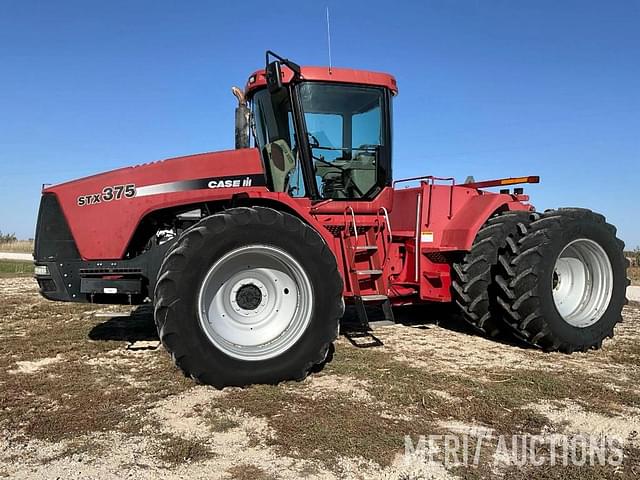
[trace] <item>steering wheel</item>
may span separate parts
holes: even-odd
[[[312,155],[312,157],[315,161],[336,169],[344,173],[346,170],[345,168],[339,165],[336,165],[324,159],[322,156],[318,157],[314,155]]]
[[[336,169],[341,173],[343,179],[346,179],[345,188],[353,188],[360,197],[364,196],[363,192],[360,189],[353,181],[347,173],[347,169],[339,165],[336,165],[328,161],[321,157],[317,157],[312,155],[312,157],[315,161]]]
[[[315,156],[312,151],[312,157],[315,161],[336,169],[340,171],[342,176],[348,178],[347,183],[350,183],[352,188],[362,197],[363,193],[347,175],[347,169],[341,166],[325,160],[322,156]],[[320,143],[316,136],[307,131],[307,134],[311,141],[310,144],[311,149],[320,147]]]

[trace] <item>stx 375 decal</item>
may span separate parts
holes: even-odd
[[[255,186],[262,186],[266,185],[266,180],[263,174],[253,174],[253,175],[218,177],[197,179],[148,185],[138,187],[134,184],[118,185],[104,187],[101,193],[82,195],[77,198],[77,206],[83,206],[92,205],[122,199],[186,191],[192,190],[230,188],[243,188]]]
[[[134,184],[128,184],[124,185],[105,186],[101,193],[84,195],[77,197],[77,206],[83,206],[96,204],[104,202],[109,202],[115,200],[120,200],[123,198],[132,198],[136,196],[136,188]]]

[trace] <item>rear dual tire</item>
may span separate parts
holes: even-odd
[[[495,277],[498,288],[497,302],[502,306],[504,323],[520,338],[533,345],[550,351],[557,350],[568,353],[601,347],[604,338],[613,336],[614,326],[620,321],[628,282],[626,275],[627,262],[623,254],[624,244],[616,236],[616,228],[607,223],[602,215],[583,209],[560,209],[538,214],[517,241],[508,243],[507,248],[500,254],[499,265],[500,273]]]
[[[494,279],[497,272],[499,255],[507,244],[525,233],[532,213],[524,211],[506,211],[493,215],[481,228],[477,234],[470,251],[465,255],[461,261],[453,264],[452,273],[452,289],[454,300],[458,307],[463,319],[476,330],[485,335],[493,338],[506,329],[502,319],[502,312],[496,301],[496,293]]]

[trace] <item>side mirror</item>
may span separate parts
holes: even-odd
[[[273,94],[279,91],[283,87],[282,80],[281,63],[277,60],[267,64],[265,71],[266,75],[266,79],[269,92]]]

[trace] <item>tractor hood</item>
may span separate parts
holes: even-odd
[[[120,185],[133,184],[136,190],[136,197],[198,189],[201,184],[203,188],[214,188],[220,180],[239,179],[243,176],[264,177],[264,169],[257,149],[243,149],[199,154],[173,158],[114,170],[43,188],[43,193],[53,192],[60,196],[77,195],[79,206],[83,206],[82,197],[93,196],[95,203],[102,203],[104,198],[99,199],[94,195],[101,194],[103,189]],[[128,199],[134,196],[129,192]],[[90,201],[86,205],[94,203]]]
[[[258,149],[240,149],[181,157],[119,169],[48,187],[43,190],[43,197],[55,197],[82,258],[118,259],[123,255],[131,235],[145,215],[156,210],[201,202],[221,200],[250,189],[267,190],[263,164]],[[48,219],[41,209],[38,221],[37,234],[44,230],[48,224],[61,219]]]

